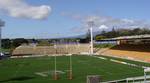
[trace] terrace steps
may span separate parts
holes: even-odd
[[[89,45],[90,44],[82,44],[78,45],[72,44],[67,45],[61,44],[63,45],[58,45],[56,49],[54,46],[37,46],[25,45],[17,47],[13,52],[12,55],[41,55],[46,54],[44,55],[55,54],[78,54],[82,52],[89,52],[89,48],[90,50]]]
[[[102,49],[99,51],[97,52],[100,54],[106,55],[119,57],[124,58],[135,60],[138,60],[146,62],[150,62],[150,45],[118,45],[112,48]]]

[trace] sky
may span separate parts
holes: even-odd
[[[87,32],[88,24],[89,21],[94,21],[95,27],[94,25],[95,30],[100,30],[97,28],[110,29],[114,26],[121,27],[149,26],[150,20],[150,0],[0,0],[0,19],[4,21],[5,21],[5,25],[2,29],[2,37],[5,38],[46,38],[65,37],[74,36],[86,33]]]

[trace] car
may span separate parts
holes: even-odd
[[[9,52],[5,52],[4,54],[4,52],[0,52],[0,60],[3,59],[7,58],[11,56]]]

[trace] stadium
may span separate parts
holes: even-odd
[[[51,46],[40,46],[33,44],[26,45],[26,44],[19,46],[13,50],[11,58],[7,60],[3,59],[1,61],[1,66],[3,66],[0,70],[3,71],[0,75],[1,75],[3,80],[1,80],[2,83],[4,82],[8,83],[12,82],[17,83],[27,83],[25,82],[31,83],[35,82],[39,83],[43,82],[46,83],[50,82],[55,83],[61,83],[59,82],[66,83],[81,83],[86,82],[88,78],[86,77],[91,76],[97,76],[97,74],[100,78],[100,82],[105,83],[112,83],[116,82],[123,83],[127,82],[132,83],[133,81],[138,82],[143,82],[145,79],[144,74],[144,70],[148,68],[150,66],[149,61],[149,49],[147,49],[149,42],[149,36],[147,35],[141,35],[137,36],[120,37],[116,38],[108,39],[97,41],[100,42],[107,42],[114,41],[116,42],[114,46],[112,47],[99,49],[94,47],[93,52],[95,53],[91,54],[91,43],[84,44],[80,43],[61,43],[57,43]],[[147,80],[149,80],[149,75],[146,75]],[[134,41],[139,41],[137,42]],[[55,76],[56,73],[56,78]]]
[[[134,2],[128,0],[124,1],[102,1],[96,0],[90,1],[70,0],[43,0],[39,1],[35,0],[0,0],[0,83],[150,83],[150,22],[148,18],[149,14],[148,10],[149,6],[149,1],[142,1],[142,3],[138,1],[132,1]],[[103,15],[100,10],[105,10],[104,14],[107,13],[110,15]]]

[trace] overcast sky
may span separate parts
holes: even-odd
[[[88,21],[94,21],[95,25],[94,27],[96,31],[100,28],[105,29],[110,29],[114,26],[121,27],[126,27],[149,26],[150,18],[150,0],[0,0],[0,19],[4,20],[6,23],[4,28],[3,26],[3,29],[2,34],[3,38],[16,38],[20,37],[29,38],[46,38],[61,37],[77,35],[86,33],[86,31],[88,27]]]

